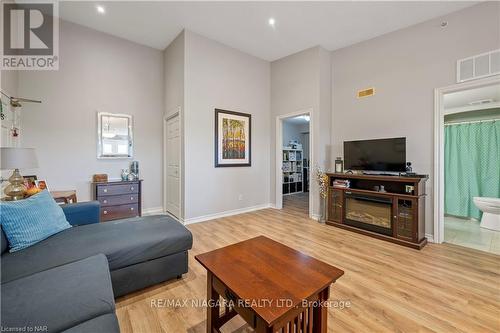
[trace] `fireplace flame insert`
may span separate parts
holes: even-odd
[[[354,193],[347,191],[345,193],[345,217],[344,224],[387,235],[392,235],[392,198],[389,197],[385,198],[380,196],[376,196]]]

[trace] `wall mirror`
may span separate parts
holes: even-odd
[[[103,159],[133,158],[133,120],[132,115],[107,113],[103,112],[98,112],[98,141],[97,158]]]

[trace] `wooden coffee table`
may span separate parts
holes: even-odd
[[[344,272],[339,269],[263,236],[259,236],[248,240],[196,256],[195,257],[207,270],[207,303],[214,306],[207,306],[207,333],[219,332],[222,325],[238,314],[258,332],[327,332],[327,310],[330,284],[336,281]],[[223,305],[226,311],[221,315],[220,296],[227,301]]]

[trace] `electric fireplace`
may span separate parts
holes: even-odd
[[[354,193],[346,191],[345,194],[345,218],[344,223],[348,225],[387,235],[392,235],[392,199],[389,197],[385,198],[380,196],[375,196],[371,195]]]

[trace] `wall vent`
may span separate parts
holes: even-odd
[[[470,80],[482,78],[498,74],[500,74],[500,49],[484,53],[470,57],[458,60],[457,63],[457,83],[468,81]]]
[[[373,88],[366,88],[368,89],[364,89],[357,92],[357,96],[358,98],[362,98],[374,95],[375,93],[375,89]]]

